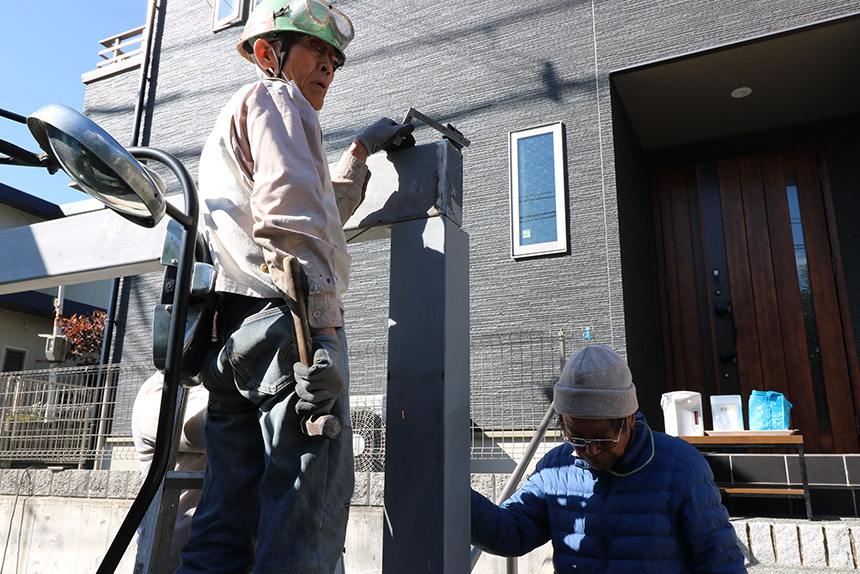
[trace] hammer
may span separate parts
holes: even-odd
[[[310,329],[307,317],[307,309],[304,298],[306,278],[299,262],[295,257],[290,257],[286,270],[288,296],[295,304],[290,306],[296,334],[300,360],[305,366],[311,366],[312,362]],[[339,434],[342,428],[342,424],[336,416],[328,414],[304,416],[301,422],[302,430],[309,437],[319,436],[327,438],[334,438]]]

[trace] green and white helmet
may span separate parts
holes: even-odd
[[[274,37],[281,33],[295,32],[316,37],[333,46],[338,52],[341,58],[345,61],[345,50],[354,36],[353,26],[348,17],[322,0],[261,0],[256,6],[247,21],[237,47],[240,54],[253,63],[253,45],[256,39]]]

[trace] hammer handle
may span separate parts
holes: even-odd
[[[291,312],[294,324],[300,359],[305,366],[311,366],[312,362],[311,352],[312,348],[309,324],[307,317],[307,308],[304,298],[304,273],[297,258],[291,257],[288,262],[287,272],[288,286],[288,295],[295,303],[295,310],[291,305]],[[333,414],[305,416],[301,422],[303,432],[309,436],[321,436],[327,438],[335,438],[339,433],[342,426],[339,420]]]
[[[299,262],[296,258],[290,258],[287,271],[289,295],[295,302],[295,309],[291,309],[301,362],[306,366],[310,366],[312,362],[311,355],[311,339],[309,325],[307,317],[307,307],[304,298],[304,290],[303,271]]]

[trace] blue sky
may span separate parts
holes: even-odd
[[[103,48],[99,41],[145,24],[148,0],[29,0],[4,2],[0,30],[0,108],[25,116],[50,103],[64,104],[78,110],[83,108],[85,87],[81,80],[81,74],[95,69],[100,59],[98,52]],[[69,179],[62,171],[52,176],[40,168],[0,165],[0,182],[58,204],[87,199],[86,195],[67,187]],[[26,126],[0,117],[0,138],[33,152],[41,152]]]

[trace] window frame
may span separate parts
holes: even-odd
[[[238,22],[242,20],[243,7],[247,0],[234,0],[234,5],[232,11],[226,16],[218,18],[219,13],[219,9],[221,6],[221,0],[215,0],[212,7],[212,31],[216,32],[230,27]]]
[[[0,372],[18,372],[16,371],[6,371],[5,369],[9,352],[21,353],[22,357],[21,363],[22,367],[21,371],[26,370],[27,358],[28,354],[28,350],[24,348],[15,347],[11,346],[3,346],[2,362],[0,364]]]
[[[511,256],[515,259],[541,256],[568,252],[568,219],[567,196],[566,159],[564,143],[564,122],[556,122],[524,129],[510,131],[508,136],[509,184],[511,251]],[[519,205],[519,169],[518,164],[519,152],[517,144],[522,139],[551,133],[553,140],[553,157],[555,194],[556,240],[528,245],[523,245]]]

